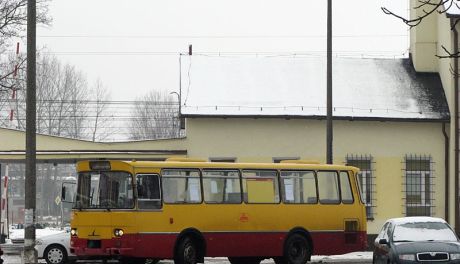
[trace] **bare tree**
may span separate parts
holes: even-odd
[[[397,14],[384,7],[381,8],[384,13],[395,17],[399,19],[411,28],[415,27],[421,23],[425,18],[434,14],[444,14],[449,10],[454,7],[460,8],[460,0],[416,0],[416,3],[413,9],[416,10],[418,15],[414,18],[410,19]],[[442,44],[441,47],[447,55],[435,55],[439,58],[449,58],[460,57],[460,52],[454,53],[450,52]],[[453,22],[450,29],[454,29],[460,20],[456,19],[454,23]]]
[[[178,109],[178,103],[172,95],[158,91],[150,91],[142,100],[138,99],[133,111],[129,127],[130,139],[138,140],[143,139],[176,138],[180,137],[180,129]]]
[[[97,140],[100,141],[107,139],[111,132],[109,128],[113,116],[108,116],[107,109],[108,104],[108,100],[110,100],[110,95],[108,89],[103,85],[101,80],[99,78],[94,85],[92,92],[94,96],[92,101],[95,100],[94,105],[91,109],[92,109],[92,118],[94,118],[93,122],[90,118],[90,128],[91,138],[93,142]]]
[[[0,54],[4,54],[8,47],[10,47],[12,38],[22,38],[26,32],[27,18],[27,0],[0,0]],[[36,6],[37,10],[37,24],[48,25],[51,23],[51,19],[48,15],[48,0],[37,0]],[[0,92],[6,89],[10,90],[14,88],[9,85],[8,81],[11,77],[14,71],[14,67],[0,67]],[[19,63],[21,66],[24,62],[26,57],[22,57]],[[0,56],[0,60],[3,58]]]

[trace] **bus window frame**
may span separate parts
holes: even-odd
[[[162,211],[163,209],[163,203],[164,205],[163,198],[162,179],[162,178],[159,173],[137,173],[136,176],[136,182],[135,180],[136,185],[134,189],[135,191],[135,196],[136,200],[135,205],[138,211]],[[140,208],[139,206],[139,202],[141,199],[139,199],[138,191],[137,186],[137,176],[140,175],[154,175],[158,176],[159,185],[160,197],[159,201],[160,203],[160,207],[158,208]],[[142,200],[146,201],[150,201],[154,199],[142,199]]]
[[[204,204],[209,205],[240,205],[244,203],[243,191],[242,187],[242,172],[240,169],[236,168],[232,169],[226,168],[202,168],[201,171],[200,177],[201,181],[202,199]],[[234,171],[238,173],[238,177],[240,189],[239,191],[240,195],[240,201],[238,204],[237,202],[233,203],[228,203],[206,202],[204,194],[204,181],[205,177],[203,175],[204,170],[205,171]],[[221,176],[221,178],[226,178],[223,176]],[[208,178],[212,178],[214,177],[210,177]]]
[[[324,205],[337,205],[342,204],[341,189],[339,175],[340,170],[316,170],[317,180],[317,184],[318,200],[319,204]],[[338,199],[338,201],[336,202],[321,202],[320,192],[319,187],[319,173],[322,172],[330,172],[335,173],[337,181]]]
[[[265,204],[269,205],[272,204],[281,204],[282,202],[281,196],[280,181],[280,170],[278,169],[267,169],[247,168],[242,168],[241,170],[240,168],[240,172],[241,182],[240,180],[241,185],[241,189],[242,199],[243,203],[248,204]],[[274,171],[275,173],[275,179],[278,185],[278,188],[274,188],[277,190],[278,194],[278,202],[268,203],[255,203],[246,201],[247,197],[245,200],[244,193],[244,185],[243,180],[245,179],[244,175],[243,176],[244,171]],[[262,177],[259,178],[269,178],[271,177],[264,176]],[[257,177],[247,177],[246,180],[247,178],[251,178],[253,179]]]
[[[317,175],[315,170],[289,169],[280,169],[279,172],[279,178],[280,184],[279,182],[281,200],[283,204],[290,205],[315,205],[319,204],[319,195],[318,184]],[[315,186],[316,202],[314,203],[302,202],[304,203],[296,203],[294,202],[290,203],[286,203],[284,197],[285,199],[285,195],[283,191],[282,181],[283,177],[282,178],[281,174],[283,171],[292,172],[312,172],[315,182]]]
[[[163,179],[165,176],[163,175],[163,171],[172,170],[178,170],[187,171],[185,170],[192,171],[197,171],[199,175],[198,175],[200,191],[200,202],[194,202],[194,203],[183,201],[185,202],[179,202],[169,203],[164,200],[164,196],[162,196],[162,200],[163,204],[170,205],[196,205],[203,204],[204,202],[204,198],[202,176],[202,170],[199,168],[180,168],[174,167],[168,168],[170,167],[164,168],[165,167],[161,168],[160,174],[159,174],[162,179],[161,182],[161,192],[164,193],[163,185],[164,183]],[[175,177],[176,178],[180,178],[176,176]],[[193,178],[197,178],[195,177],[190,177]],[[184,177],[182,178],[186,178],[188,177]],[[168,176],[165,177],[168,178]],[[175,178],[173,177],[171,177],[171,178]]]
[[[355,172],[350,170],[350,172],[352,175],[355,182],[355,183],[358,193],[360,203],[365,205],[366,207],[367,205],[363,195],[361,187],[361,180],[358,174],[360,172],[353,173]]]
[[[342,171],[337,171],[338,173],[339,182],[340,190],[340,200],[342,204],[349,205],[354,204],[356,199],[353,191],[353,186],[350,180],[350,171],[346,170],[340,170]],[[342,172],[347,174],[348,182],[349,187],[351,192],[352,200],[351,202],[344,202],[342,195],[342,185],[340,176]]]

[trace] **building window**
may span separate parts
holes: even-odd
[[[210,157],[209,160],[211,162],[218,162],[231,163],[235,163],[236,161],[236,157]]]
[[[404,165],[404,181],[405,203],[405,212],[406,216],[432,216],[434,205],[432,191],[433,193],[433,179],[432,160],[431,156],[406,155]]]
[[[298,160],[301,158],[297,157],[273,157],[273,163],[281,163],[281,161],[288,160]]]
[[[361,191],[361,194],[366,206],[366,211],[368,220],[374,220],[375,188],[375,181],[373,165],[373,159],[371,155],[347,155],[346,160],[347,165],[356,167],[360,169],[360,171],[358,174],[358,178]]]

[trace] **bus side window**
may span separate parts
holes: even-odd
[[[337,172],[333,171],[320,171],[317,173],[318,185],[318,190],[320,203],[325,204],[336,204],[340,203],[339,192],[339,185],[338,181]]]
[[[201,203],[202,200],[201,195],[200,172],[194,169],[164,169],[162,172],[162,187],[163,201],[166,203]]]
[[[243,189],[244,199],[246,203],[279,203],[280,200],[277,175],[277,171],[267,170],[243,170]]]
[[[316,204],[317,202],[316,179],[313,171],[281,171],[282,196],[284,203]]]
[[[143,174],[141,175],[137,175],[137,189],[138,205],[139,209],[157,209],[161,208],[161,199],[160,184],[160,180],[158,175]]]
[[[207,203],[224,203],[233,204],[242,202],[241,196],[239,172],[236,170],[203,170],[203,183],[204,201]]]
[[[340,172],[340,182],[341,188],[342,202],[345,204],[351,204],[354,202],[353,195],[349,178],[348,172],[344,171]]]

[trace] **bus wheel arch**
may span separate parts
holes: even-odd
[[[314,246],[312,238],[309,232],[305,229],[301,227],[295,227],[289,231],[285,239],[283,249],[283,254],[288,251],[287,246],[288,248],[290,239],[294,236],[300,235],[301,237],[305,238],[308,245],[308,251],[309,249],[308,256],[308,261],[312,260],[311,259],[311,255],[313,254],[314,250]]]
[[[176,255],[179,248],[184,239],[191,239],[197,250],[197,261],[200,263],[204,263],[204,258],[206,254],[206,243],[204,237],[201,232],[194,228],[188,228],[184,230],[178,235],[178,236],[175,243],[173,254],[174,258],[176,258]]]

